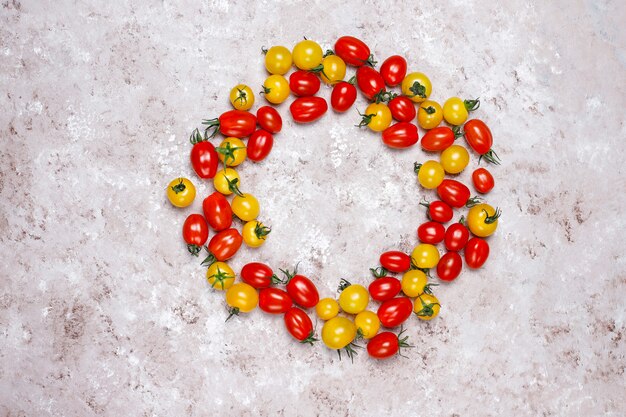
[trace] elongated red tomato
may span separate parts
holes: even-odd
[[[280,132],[282,128],[282,119],[280,115],[276,109],[270,106],[261,106],[257,111],[257,121],[260,127],[265,130],[273,134]]]
[[[295,303],[304,308],[312,308],[316,306],[319,301],[319,293],[314,283],[308,278],[302,275],[293,275],[288,281],[286,288],[288,293]]]
[[[331,95],[331,105],[334,110],[338,112],[344,112],[350,109],[354,103],[357,97],[357,92],[356,88],[352,83],[343,81],[336,84],[333,88]]]
[[[470,197],[470,191],[468,187],[458,181],[449,179],[444,179],[437,189],[438,194],[442,201],[443,201],[452,207],[459,208],[464,206],[468,201]]]
[[[405,77],[407,72],[407,62],[402,56],[394,55],[389,57],[385,60],[381,66],[380,71],[381,75],[388,86],[393,87],[399,85]]]
[[[384,359],[389,358],[398,353],[401,347],[410,347],[407,341],[408,337],[405,337],[401,339],[392,332],[386,331],[378,334],[371,339],[370,340],[367,345],[367,351],[370,357],[378,359]]]
[[[290,75],[289,82],[290,90],[297,96],[313,96],[319,91],[321,84],[319,77],[313,72],[301,70],[297,70]]]
[[[242,138],[250,136],[255,131],[257,122],[255,116],[247,111],[237,110],[231,110],[222,114],[219,118],[204,120],[203,124],[207,125],[207,131],[214,129],[210,136],[213,137],[218,131],[224,135],[224,136]]]
[[[192,214],[187,217],[184,223],[182,232],[184,241],[187,243],[188,250],[192,255],[197,256],[200,251],[202,246],[206,243],[209,233],[207,223],[202,215],[198,214]]]
[[[265,264],[258,262],[252,262],[245,265],[242,269],[240,275],[243,281],[256,288],[266,288],[273,284],[281,282],[279,278],[274,273],[271,267]]]
[[[398,295],[401,290],[401,282],[397,278],[391,277],[382,277],[376,279],[369,284],[368,290],[372,298],[373,299],[379,301],[385,301],[393,298]]]
[[[472,179],[475,189],[479,192],[485,194],[492,190],[495,184],[494,179],[490,172],[486,169],[481,167],[475,170],[472,175]]]
[[[310,318],[306,312],[296,307],[292,307],[284,314],[284,322],[288,331],[294,338],[302,343],[308,343],[312,345],[316,340],[314,336],[313,324]]]
[[[239,249],[242,243],[242,237],[238,230],[233,228],[229,228],[220,232],[213,236],[209,242],[208,249],[210,253],[209,257],[202,263],[212,263],[215,261],[224,261],[231,258]]]
[[[229,228],[232,224],[232,209],[229,202],[224,195],[218,192],[214,192],[204,199],[203,204],[203,209],[204,215],[212,229],[218,232]]]
[[[425,202],[420,202],[420,205],[425,206],[428,210],[427,216],[430,220],[435,221],[441,223],[446,223],[452,219],[454,213],[451,207],[447,204],[441,201],[434,201],[431,203]]]
[[[365,65],[370,65],[371,64],[369,47],[362,41],[352,36],[343,36],[338,39],[335,44],[334,51],[346,64],[359,67]]]
[[[281,289],[272,287],[268,287],[266,288],[262,288],[259,292],[259,308],[265,312],[272,314],[282,314],[288,311],[293,306],[293,302],[288,293]]]
[[[454,133],[452,129],[446,126],[440,126],[429,130],[422,139],[421,145],[424,150],[429,151],[442,151],[448,148],[453,145],[455,141],[455,137]]]
[[[247,147],[247,158],[253,161],[257,162],[262,160],[266,158],[270,152],[273,146],[273,138],[272,134],[267,131],[262,129],[258,129],[252,134],[248,140]]]
[[[437,274],[440,279],[444,281],[451,281],[457,278],[461,272],[462,268],[462,259],[460,255],[456,252],[446,252],[440,259],[437,265]]]
[[[190,159],[193,169],[200,178],[209,179],[214,177],[217,171],[219,159],[217,152],[213,144],[204,139],[197,129],[190,135],[190,141],[193,145],[190,155]]]
[[[413,305],[410,298],[406,297],[397,297],[386,301],[381,304],[377,312],[377,314],[382,325],[388,328],[396,327],[403,323],[410,317],[413,310]]]
[[[372,100],[376,95],[385,90],[385,84],[383,79],[379,72],[370,66],[362,66],[358,68],[356,75],[357,84],[360,90],[361,90],[368,100]]]
[[[384,144],[392,148],[396,148],[400,149],[412,146],[418,142],[419,138],[417,126],[408,122],[399,122],[384,130],[382,134],[382,140]]]
[[[399,273],[405,272],[409,270],[411,266],[411,260],[410,256],[400,251],[388,251],[381,254],[379,262],[380,261],[381,266],[382,266],[389,271]]]
[[[440,223],[434,221],[430,221],[424,223],[418,227],[417,232],[418,238],[421,242],[431,244],[437,244],[444,240],[445,234],[445,227]]]
[[[445,246],[448,251],[459,251],[463,249],[467,243],[469,239],[469,231],[465,225],[459,222],[453,224],[448,227],[446,231],[444,240]]]
[[[409,122],[413,121],[416,117],[417,112],[414,103],[408,98],[404,96],[397,96],[389,101],[388,106],[391,112],[393,118],[400,122]]]
[[[468,120],[463,127],[464,135],[468,143],[472,149],[488,161],[497,165],[500,161],[497,155],[492,149],[493,141],[491,132],[487,125],[482,120],[476,119]]]
[[[465,257],[466,264],[471,268],[480,268],[486,261],[489,255],[489,245],[485,240],[480,238],[475,237],[470,239],[465,247],[464,253]]]
[[[313,97],[301,97],[294,100],[290,106],[290,111],[294,120],[299,123],[307,123],[315,121],[325,114],[328,109],[328,106],[324,98],[315,96]]]

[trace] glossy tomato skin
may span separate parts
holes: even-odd
[[[495,184],[494,178],[490,172],[486,169],[481,167],[477,169],[473,172],[472,177],[473,184],[475,188],[478,192],[483,194],[487,193],[492,190]]]
[[[470,197],[470,189],[459,181],[448,179],[444,179],[437,189],[438,194],[442,201],[446,203],[451,207],[460,208],[466,204]]]
[[[256,119],[258,123],[261,128],[273,134],[280,132],[282,128],[282,119],[279,113],[274,107],[270,106],[261,106],[257,111]]]
[[[243,266],[240,275],[244,282],[258,289],[269,287],[277,278],[274,274],[273,270],[267,265],[259,262],[252,262]]]
[[[216,191],[203,200],[203,209],[204,215],[212,229],[219,232],[220,231],[228,229],[232,224],[232,210],[230,204],[223,194]]]
[[[468,241],[464,251],[466,264],[471,268],[480,268],[486,261],[489,255],[489,246],[487,242],[483,239],[475,237]]]
[[[414,103],[408,98],[404,96],[399,95],[389,101],[388,106],[391,112],[393,118],[400,122],[409,122],[413,121],[416,117],[417,112]]]
[[[367,63],[370,57],[370,49],[363,41],[351,36],[343,36],[336,41],[334,49],[335,54],[342,58],[346,64],[359,67]]]
[[[248,140],[247,145],[247,158],[255,162],[258,162],[266,158],[271,151],[273,144],[273,135],[269,132],[263,129],[258,129],[252,134]]]
[[[453,251],[457,252],[463,249],[467,243],[469,239],[469,231],[465,225],[461,223],[454,223],[448,227],[446,231],[444,240],[445,246],[448,251]]]
[[[491,149],[493,142],[491,131],[483,121],[478,119],[473,119],[466,122],[463,128],[464,134],[467,141],[471,148],[476,152],[481,155],[488,153]]]
[[[455,136],[453,130],[446,126],[440,126],[435,128],[431,129],[426,133],[422,139],[421,145],[424,150],[436,152],[445,150],[454,144],[455,140]]]
[[[405,272],[409,270],[411,266],[411,260],[410,256],[400,251],[387,251],[381,255],[379,260],[381,265],[387,270],[392,272],[401,273]]]
[[[190,158],[192,166],[197,175],[201,178],[209,179],[214,177],[217,171],[219,160],[217,152],[215,149],[214,145],[207,141],[201,141],[194,144],[191,151]]]
[[[308,342],[308,339],[313,337],[313,325],[312,321],[306,312],[297,307],[292,307],[284,314],[284,323],[289,333],[297,340],[301,342]]]
[[[299,123],[307,123],[315,121],[324,115],[328,109],[328,106],[324,98],[315,96],[313,97],[301,97],[294,100],[290,106],[290,111],[294,120]]]
[[[224,261],[230,259],[238,251],[241,246],[243,239],[238,230],[233,228],[229,228],[220,232],[213,236],[209,242],[208,249],[210,253],[214,256],[217,261]]]
[[[297,96],[305,97],[315,95],[319,91],[321,84],[319,77],[313,72],[301,70],[297,70],[290,75],[289,82],[290,90]]]
[[[437,274],[440,279],[444,281],[452,281],[458,277],[461,272],[462,268],[462,259],[460,255],[456,252],[446,252],[440,259],[437,265]]]
[[[259,308],[267,313],[274,314],[282,314],[288,311],[293,306],[293,302],[288,293],[281,289],[272,287],[269,287],[259,290]]]
[[[385,331],[387,332],[382,332],[373,337],[367,344],[367,351],[370,356],[377,359],[385,359],[393,356],[399,352],[399,341],[397,336],[393,332]]]
[[[187,243],[189,250],[192,254],[197,254],[201,248],[207,241],[209,232],[207,223],[203,216],[199,214],[191,214],[186,219],[183,226],[183,240]]]
[[[385,60],[381,66],[380,71],[381,75],[388,86],[393,87],[399,85],[405,77],[407,72],[407,62],[402,56],[394,55],[389,57]]]
[[[382,325],[388,328],[396,327],[402,324],[410,317],[413,310],[413,304],[410,298],[406,297],[397,297],[386,301],[381,304],[377,312],[379,318]]]
[[[433,221],[441,223],[445,223],[449,222],[452,218],[454,214],[452,208],[447,204],[445,202],[436,200],[428,204],[428,217]]]
[[[304,308],[314,308],[319,301],[319,293],[314,283],[307,277],[300,275],[294,275],[289,281],[286,286],[287,291],[288,293],[295,303]]]
[[[227,137],[231,137],[242,138],[250,136],[255,131],[257,122],[255,115],[247,111],[237,110],[231,110],[222,114],[219,118],[219,129],[222,134]]]
[[[350,109],[354,103],[357,97],[357,92],[356,87],[352,84],[348,82],[343,81],[336,84],[333,88],[331,95],[331,105],[334,110],[338,112],[344,112]]]
[[[408,122],[399,122],[384,130],[382,134],[382,140],[384,144],[392,148],[403,149],[412,146],[418,142],[419,138],[417,126]]]
[[[418,238],[421,242],[426,243],[433,244],[437,244],[444,240],[445,234],[445,227],[440,223],[434,221],[430,221],[424,223],[418,227],[417,232]]]
[[[383,277],[375,279],[369,286],[368,290],[372,299],[379,301],[386,301],[393,298],[398,295],[401,290],[401,282],[397,278],[391,277]]]
[[[358,68],[356,75],[357,84],[360,90],[361,90],[368,100],[372,100],[378,93],[385,90],[385,83],[379,72],[370,66],[362,66]]]

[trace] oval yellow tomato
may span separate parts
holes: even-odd
[[[440,124],[443,119],[443,112],[441,106],[437,102],[430,100],[425,100],[418,109],[417,120],[420,126],[424,129],[428,130],[432,129],[436,127]]]
[[[213,180],[214,189],[224,195],[229,195],[234,192],[239,194],[238,187],[240,183],[240,178],[238,172],[231,168],[225,168],[217,172]]]
[[[233,137],[226,137],[215,150],[218,152],[218,157],[222,163],[223,163],[227,166],[238,166],[245,160],[247,155],[246,146],[241,139]]]
[[[327,84],[334,84],[344,79],[346,72],[346,65],[342,58],[336,55],[329,55],[323,58],[322,63],[323,68],[320,74],[321,80]]]
[[[292,52],[293,61],[296,67],[305,70],[310,70],[320,65],[323,59],[323,51],[319,44],[310,40],[303,40],[296,44]]]
[[[435,267],[440,259],[440,255],[437,247],[431,244],[425,244],[423,243],[416,246],[413,251],[411,255],[412,262],[419,268],[424,269],[429,269]]]
[[[444,168],[442,166],[439,162],[433,160],[429,160],[423,163],[414,165],[417,172],[417,177],[419,184],[423,187],[427,189],[433,189],[438,187],[442,182],[445,176]]]
[[[392,117],[391,112],[387,105],[380,103],[371,103],[366,109],[365,113],[361,115],[364,117],[359,125],[359,127],[367,125],[371,130],[375,131],[380,132],[384,130],[391,125]]]
[[[220,261],[212,263],[207,270],[206,275],[208,281],[212,288],[219,290],[225,290],[231,288],[235,280],[235,276],[234,272],[230,266],[224,262],[218,262]]]
[[[432,89],[432,85],[430,80],[425,74],[418,72],[412,72],[414,73],[407,74],[403,80],[401,86],[402,93],[414,102],[423,102],[430,96]]]
[[[350,314],[357,314],[365,310],[369,302],[369,292],[365,287],[359,284],[350,284],[347,280],[342,280],[340,287],[341,292],[339,298],[339,304],[342,310]]]
[[[447,173],[452,174],[457,174],[461,172],[466,168],[469,163],[470,156],[467,150],[463,146],[459,145],[452,145],[441,153],[440,157],[440,161],[443,168]]]
[[[330,298],[324,298],[320,300],[316,306],[316,312],[318,316],[321,320],[328,320],[336,317],[339,312],[339,306],[338,302],[334,299]]]
[[[255,248],[260,246],[264,244],[268,235],[270,234],[271,228],[263,225],[263,223],[253,220],[254,221],[249,221],[243,226],[242,230],[242,234],[243,240],[247,246]]]
[[[290,91],[289,84],[285,77],[281,75],[271,75],[264,81],[263,86],[263,94],[267,101],[273,104],[278,104],[282,103],[289,97]]]
[[[231,286],[226,293],[226,302],[230,309],[230,314],[227,320],[233,315],[237,315],[240,312],[249,312],[255,309],[258,304],[258,293],[256,289],[247,283],[238,283]]]
[[[502,213],[499,209],[495,209],[488,204],[483,203],[473,206],[469,211],[467,217],[467,225],[472,234],[478,237],[487,237],[494,233],[498,225],[498,219]]]
[[[462,125],[467,119],[469,114],[464,102],[461,98],[457,97],[451,97],[445,101],[443,108],[443,116],[446,122],[450,124],[455,126]]]
[[[251,194],[247,193],[243,193],[234,197],[231,203],[231,207],[235,215],[240,219],[247,222],[253,220],[257,218],[260,211],[258,200]]]
[[[292,63],[292,57],[291,53],[288,48],[281,46],[274,46],[265,52],[265,66],[267,70],[270,74],[284,75],[290,70]]]
[[[173,180],[168,184],[167,192],[167,196],[172,205],[179,207],[187,207],[194,201],[196,194],[196,189],[192,182],[186,178],[181,177]]]
[[[365,339],[369,339],[376,335],[380,327],[380,321],[376,313],[368,310],[365,310],[356,315],[354,322],[357,329],[358,334],[362,336]]]
[[[235,109],[242,110],[249,110],[253,106],[255,99],[254,95],[250,87],[243,84],[239,84],[232,89],[230,93],[230,101],[232,105]]]
[[[415,270],[410,270],[403,274],[401,281],[401,286],[403,293],[407,296],[412,298],[420,295],[424,293],[424,289],[428,283],[428,279],[425,273],[421,270],[413,269]]]
[[[433,295],[424,293],[414,300],[414,308],[413,310],[419,319],[428,321],[436,317],[439,313],[441,307],[437,298]]]
[[[349,345],[355,339],[357,330],[355,324],[347,318],[338,316],[331,319],[325,322],[322,329],[322,340],[327,347],[331,349],[342,349]]]

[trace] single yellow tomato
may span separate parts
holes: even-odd
[[[226,293],[226,302],[230,309],[230,314],[226,320],[230,319],[233,315],[237,315],[241,312],[249,312],[255,309],[258,304],[259,299],[257,289],[246,283],[238,283],[231,286]]]
[[[253,220],[257,218],[260,211],[258,200],[251,194],[247,193],[243,193],[240,195],[236,195],[233,199],[231,203],[231,207],[234,213],[237,217],[243,221],[247,222]]]
[[[375,336],[378,332],[380,328],[380,321],[376,313],[366,310],[357,314],[354,320],[354,322],[357,328],[357,333],[365,339],[369,339]]]
[[[255,248],[260,246],[264,244],[268,235],[270,234],[271,228],[266,226],[262,223],[255,220],[246,222],[242,229],[242,234],[243,240],[247,246]]]
[[[438,187],[442,182],[445,176],[444,168],[442,166],[439,162],[433,160],[429,160],[421,164],[415,164],[414,170],[416,171],[419,184],[423,187],[427,189],[433,189]]]
[[[435,267],[440,259],[440,255],[437,247],[431,244],[425,244],[423,243],[416,246],[413,251],[411,255],[412,262],[419,268],[424,269],[429,269]]]
[[[230,266],[224,262],[218,262],[220,261],[212,263],[207,270],[206,276],[209,283],[214,289],[221,290],[225,290],[231,288],[235,280],[235,276],[234,272]]]
[[[369,302],[369,292],[365,287],[359,284],[352,284],[346,280],[342,279],[339,288],[341,291],[339,298],[339,305],[344,312],[351,314],[357,314],[365,310]]]
[[[196,194],[196,189],[192,182],[186,178],[181,177],[173,180],[168,184],[167,192],[167,196],[172,205],[179,207],[187,207],[194,201]]]
[[[282,103],[289,97],[290,93],[289,83],[284,76],[280,75],[271,75],[264,81],[263,86],[263,93],[262,93],[267,101],[273,104],[278,104]]]
[[[498,219],[502,213],[499,208],[494,209],[493,207],[488,204],[482,203],[474,206],[470,209],[467,215],[467,225],[472,234],[478,237],[487,237],[494,233],[498,225]]]
[[[414,102],[423,102],[430,96],[432,89],[432,85],[430,80],[425,74],[418,72],[414,72],[406,75],[402,82],[401,87],[402,93]]]
[[[247,155],[246,146],[241,139],[233,137],[226,137],[215,150],[218,152],[218,157],[222,163],[223,163],[227,166],[238,166],[245,160]]]
[[[293,61],[296,67],[305,70],[310,70],[321,64],[323,59],[323,51],[319,44],[311,40],[303,40],[296,44],[292,52]]]
[[[414,269],[410,270],[403,274],[401,281],[401,286],[403,293],[407,296],[411,298],[416,297],[424,293],[424,289],[428,284],[428,279],[425,273],[420,270]]]
[[[328,320],[336,317],[339,312],[339,306],[338,302],[334,299],[330,298],[324,298],[319,300],[318,304],[316,306],[316,312],[318,316],[321,320]]]
[[[230,101],[232,105],[235,109],[242,110],[249,110],[253,106],[255,99],[254,95],[250,87],[243,84],[239,84],[232,89],[230,93]]]
[[[320,73],[320,77],[324,83],[332,85],[344,79],[346,72],[346,65],[343,59],[336,55],[329,55],[324,57],[322,61],[322,66],[323,68]]]
[[[417,116],[417,120],[420,126],[424,129],[428,130],[432,129],[436,127],[440,124],[443,119],[443,112],[441,106],[437,102],[430,100],[425,100],[420,106],[418,110]]]
[[[240,178],[238,172],[231,168],[225,168],[217,172],[213,180],[214,189],[224,195],[229,195],[233,193],[239,194],[241,192],[237,189],[240,183]]]
[[[284,75],[290,70],[292,63],[292,57],[291,53],[288,48],[281,46],[273,46],[268,50],[264,50],[265,56],[265,66],[267,70],[270,74]]]
[[[440,162],[443,168],[447,173],[452,174],[457,174],[461,172],[466,168],[469,163],[470,156],[466,148],[460,145],[452,145],[443,151],[440,156]]]
[[[464,124],[468,117],[470,112],[480,108],[480,101],[478,98],[474,100],[463,100],[458,97],[451,97],[444,103],[443,110],[443,115],[446,122],[452,125],[457,126]]]
[[[355,338],[357,330],[355,324],[347,318],[339,316],[331,319],[325,322],[322,329],[322,340],[327,347],[331,349],[342,349],[349,345]]]
[[[439,313],[441,307],[438,300],[434,295],[425,293],[416,298],[414,302],[414,308],[413,310],[419,319],[428,321],[436,317]]]
[[[391,111],[385,103],[371,103],[366,109],[365,113],[360,115],[363,117],[358,127],[366,126],[374,131],[381,132],[391,125],[392,118]]]

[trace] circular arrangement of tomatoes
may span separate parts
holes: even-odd
[[[206,281],[213,291],[223,291],[228,312],[227,319],[258,309],[265,313],[282,316],[287,334],[300,343],[312,345],[318,341],[315,322],[323,321],[318,340],[327,347],[353,359],[364,343],[370,358],[383,359],[400,356],[403,348],[411,348],[405,327],[410,319],[427,322],[436,318],[443,307],[433,292],[457,280],[464,268],[477,269],[486,265],[490,250],[488,239],[496,232],[502,211],[484,201],[484,196],[495,188],[492,172],[479,164],[484,161],[496,166],[502,162],[495,151],[492,132],[484,120],[470,117],[480,106],[480,100],[455,97],[439,100],[428,75],[412,69],[403,56],[388,56],[378,68],[374,55],[366,43],[352,36],[342,36],[329,49],[306,37],[291,49],[281,45],[262,49],[266,76],[255,84],[239,83],[226,92],[232,109],[203,121],[204,130],[194,129],[191,135],[190,165],[199,180],[209,180],[215,190],[202,199],[202,213],[189,213],[182,227],[183,240],[189,252],[196,257],[205,250]],[[337,294],[321,297],[315,281],[295,270],[280,269],[282,279],[268,264],[254,260],[245,264],[237,275],[228,263],[244,244],[253,250],[262,247],[271,235],[272,227],[263,222],[260,201],[246,189],[238,170],[243,163],[263,163],[271,158],[275,136],[281,132],[286,108],[296,124],[316,122],[329,111],[336,113],[354,112],[353,124],[367,128],[380,137],[382,144],[391,149],[412,149],[419,141],[425,157],[412,166],[417,184],[434,195],[431,201],[413,199],[413,205],[426,207],[425,220],[417,225],[415,246],[410,250],[389,249],[380,253],[378,266],[370,268],[372,279],[365,285],[340,279]],[[172,205],[181,208],[192,207],[197,191],[191,179],[179,177],[167,184],[166,195]],[[480,196],[475,196],[460,176],[472,162],[471,186]],[[366,103],[360,112],[354,107],[360,92]],[[275,107],[291,99],[287,107]],[[458,221],[451,221],[460,210]],[[263,99],[268,105],[257,106]]]

